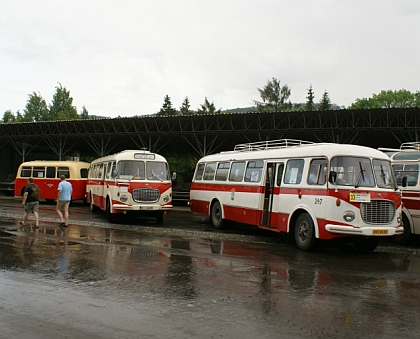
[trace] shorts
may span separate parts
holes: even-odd
[[[57,202],[57,206],[60,207],[62,207],[71,202],[69,201],[71,200],[58,200]]]
[[[34,212],[38,212],[39,204],[39,202],[37,201],[33,202],[29,202],[25,203],[24,207],[24,211],[27,213]]]

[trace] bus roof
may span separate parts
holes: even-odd
[[[250,159],[268,159],[285,158],[308,157],[325,157],[330,158],[334,156],[344,155],[347,156],[355,156],[389,160],[387,155],[380,151],[369,147],[349,144],[323,143],[314,143],[312,144],[304,144],[276,149],[272,149],[248,151],[233,151],[223,152],[202,157],[199,162],[214,161],[243,160]]]
[[[57,166],[74,166],[84,168],[88,168],[90,165],[90,163],[79,161],[65,160],[59,161],[61,160],[36,160],[32,161],[22,162],[20,166],[48,166],[52,167]]]
[[[123,151],[97,159],[93,161],[92,160],[92,164],[103,162],[115,161],[128,160],[154,160],[166,162],[166,159],[162,156],[156,153],[153,153],[149,151],[143,150],[125,150]],[[150,158],[147,156],[151,156]]]

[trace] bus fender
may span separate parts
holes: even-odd
[[[419,225],[419,229],[417,230],[414,229],[414,221],[410,213],[406,207],[404,206],[402,210],[402,214],[405,215],[408,220],[409,221],[411,234],[420,234],[420,223]]]
[[[289,234],[290,230],[294,228],[294,223],[299,215],[302,213],[306,213],[310,215],[314,224],[315,232],[315,238],[319,238],[319,228],[318,224],[317,219],[314,212],[309,207],[305,205],[300,204],[295,206],[295,208],[291,211],[290,216],[288,222],[288,232]]]
[[[225,217],[224,204],[223,206],[222,200],[219,195],[215,195],[217,196],[212,197],[210,201],[210,203],[208,207],[208,213],[209,217],[211,215],[211,211],[213,204],[217,201],[219,202],[221,207],[222,212],[222,216],[223,220]]]

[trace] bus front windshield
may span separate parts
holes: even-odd
[[[131,179],[144,180],[145,178],[145,165],[144,161],[129,160],[125,160],[123,161],[119,161],[118,164],[117,168],[118,174],[118,178],[122,179],[133,180]]]
[[[391,188],[395,189],[397,188],[397,184],[396,179],[392,170],[391,167],[390,161],[382,160],[373,160],[373,165],[376,179],[378,187],[385,188]]]
[[[359,157],[341,156],[337,156],[332,159],[330,165],[330,172],[336,172],[336,184],[339,185],[359,187],[374,187],[375,183],[370,159],[366,158]]]

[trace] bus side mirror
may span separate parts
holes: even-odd
[[[405,176],[402,178],[402,187],[406,187],[407,185],[407,178],[409,177]]]
[[[329,182],[333,183],[331,184],[336,184],[337,176],[337,172],[333,171],[331,171],[329,175]]]
[[[176,172],[173,172],[172,177],[172,181],[175,181],[177,176]]]
[[[119,171],[115,170],[113,172],[113,177],[115,180],[118,176],[118,172]]]

